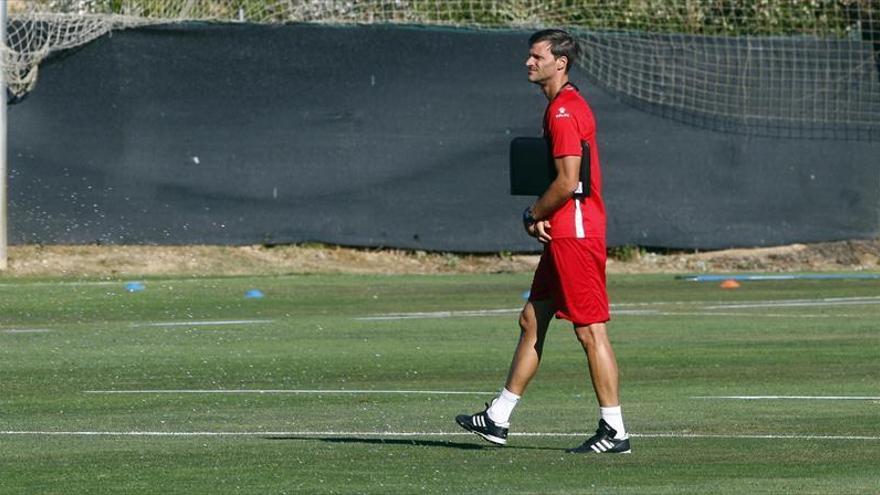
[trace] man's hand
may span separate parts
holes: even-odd
[[[540,243],[546,244],[550,242],[552,238],[550,234],[551,228],[550,222],[546,220],[542,220],[533,225],[536,232],[535,238],[536,237]]]
[[[533,206],[529,206],[523,213],[523,224],[526,231],[530,236],[537,238],[539,242],[546,244],[551,241],[550,230],[550,222],[546,220],[536,220],[533,215]]]
[[[550,222],[545,220],[546,221],[539,221],[526,227],[527,233],[531,236],[536,238],[540,242],[545,244],[550,242],[551,238],[550,233]]]

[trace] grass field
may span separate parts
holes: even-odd
[[[454,415],[479,410],[502,384],[517,336],[516,315],[529,275],[432,276],[338,276],[237,278],[146,279],[144,292],[126,292],[123,281],[0,280],[0,493],[648,493],[652,494],[835,493],[880,494],[880,281],[755,282],[727,292],[712,284],[676,281],[670,275],[614,276],[610,282],[614,319],[610,327],[621,367],[623,409],[633,440],[633,455],[578,456],[564,453],[595,428],[596,410],[583,355],[567,324],[553,323],[541,371],[513,416],[509,446],[499,449],[457,429]],[[806,396],[814,398],[725,399],[718,396]],[[246,300],[245,291],[259,288],[266,297]]]

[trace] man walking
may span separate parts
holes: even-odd
[[[591,110],[576,88],[568,79],[569,68],[578,58],[578,44],[570,34],[562,30],[548,29],[533,34],[529,40],[529,55],[526,63],[529,81],[538,85],[549,101],[543,122],[544,134],[552,154],[557,176],[540,198],[522,214],[526,232],[545,245],[532,285],[529,299],[519,318],[521,333],[504,388],[484,411],[470,415],[460,415],[455,419],[461,427],[497,445],[506,445],[511,414],[538,368],[548,327],[554,316],[570,321],[587,357],[590,376],[601,409],[597,433],[569,453],[630,453],[630,443],[624,425],[619,401],[617,361],[607,334],[606,322],[610,320],[605,273],[606,252],[605,211],[601,195],[601,179],[595,121]],[[589,183],[581,183],[581,166],[589,167]]]

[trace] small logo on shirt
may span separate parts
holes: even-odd
[[[560,107],[557,114],[556,113],[555,118],[565,118],[570,117],[570,116],[569,112],[568,114],[565,107]]]

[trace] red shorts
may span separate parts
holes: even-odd
[[[605,272],[606,256],[605,239],[597,238],[578,239],[574,238],[553,239],[545,248],[535,273],[530,293],[529,301],[553,300],[557,317],[571,321],[577,326],[607,322],[610,318]]]

